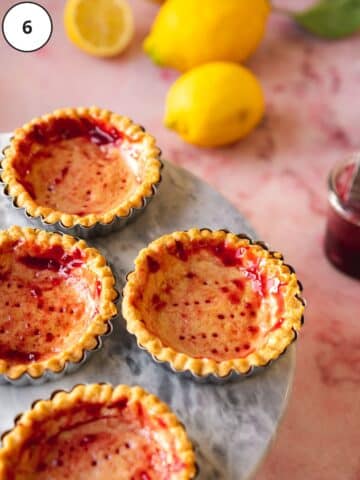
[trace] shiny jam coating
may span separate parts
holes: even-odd
[[[162,341],[163,345],[171,347],[178,352],[182,352],[194,358],[207,358],[219,361],[246,357],[259,348],[266,342],[270,333],[280,328],[284,320],[285,308],[284,298],[287,287],[287,281],[282,279],[279,268],[275,269],[262,257],[257,254],[259,247],[248,245],[235,247],[223,241],[208,239],[199,239],[187,245],[178,240],[170,246],[165,246],[156,253],[149,253],[142,268],[145,273],[142,281],[137,285],[133,300],[133,306],[140,311],[142,320],[148,330]]]
[[[58,118],[49,123],[35,125],[31,131],[20,146],[21,155],[14,165],[18,175],[18,180],[37,204],[62,212],[79,216],[91,214],[101,214],[115,208],[125,199],[133,194],[140,183],[143,175],[141,163],[137,161],[138,153],[136,143],[132,143],[124,134],[99,119],[77,118]]]
[[[98,310],[101,287],[94,273],[86,268],[84,253],[76,248],[66,252],[61,245],[41,246],[23,240],[5,244],[0,247],[0,360],[5,360],[9,365],[29,364],[33,362],[45,360],[71,346],[79,340]]]
[[[183,476],[187,466],[178,456],[176,438],[173,438],[165,417],[147,412],[140,400],[130,402],[126,396],[107,404],[79,400],[70,407],[50,412],[47,418],[34,423],[32,433],[17,451],[16,458],[11,457],[6,473],[6,480],[54,480],[58,479],[75,480],[174,480],[180,478],[190,478]]]

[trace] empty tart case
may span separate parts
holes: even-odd
[[[0,288],[7,290],[0,295],[3,317],[0,321],[0,384],[11,384],[15,386],[37,385],[58,379],[77,370],[96,352],[102,348],[104,338],[112,333],[113,328],[112,321],[118,316],[117,305],[120,296],[116,288],[116,279],[104,256],[96,248],[90,248],[84,241],[67,235],[24,227],[13,226],[7,230],[0,231]],[[11,332],[5,318],[5,312],[15,326]]]
[[[157,397],[138,386],[119,385],[115,386],[105,383],[99,384],[77,384],[70,391],[62,390],[55,390],[48,400],[39,399],[34,401],[29,410],[15,417],[13,428],[3,433],[0,439],[0,480],[7,480],[9,473],[14,475],[19,464],[22,472],[30,469],[33,474],[39,470],[44,479],[47,467],[65,469],[67,475],[70,468],[66,459],[67,454],[70,460],[82,461],[75,454],[78,449],[89,457],[85,461],[85,468],[101,468],[100,476],[104,475],[108,478],[109,470],[114,474],[118,469],[115,464],[107,467],[106,462],[112,462],[122,451],[128,457],[132,450],[132,444],[136,439],[137,416],[139,416],[141,428],[147,428],[146,435],[142,434],[140,441],[150,448],[154,444],[154,456],[163,454],[164,458],[157,462],[150,460],[152,469],[166,467],[166,474],[178,480],[196,480],[199,476],[199,467],[196,461],[196,447],[187,434],[186,427],[172,411],[169,406]],[[106,434],[110,435],[117,425],[112,419],[118,419],[120,423],[127,421],[136,421],[129,436],[124,432],[120,435],[115,433],[114,439],[111,443],[100,444]],[[57,449],[56,439],[61,446],[61,432],[67,433],[66,447]],[[91,423],[99,421],[107,422],[91,429]],[[48,438],[54,452],[46,448]],[[144,472],[140,472],[141,478],[151,478]],[[28,456],[23,454],[24,448],[30,449]],[[57,454],[62,460],[56,461]],[[75,436],[72,444],[71,435]],[[105,454],[101,448],[106,448]]]
[[[146,133],[144,128],[132,122],[129,118],[96,107],[86,108],[61,109],[33,120],[15,131],[9,145],[3,151],[4,157],[0,164],[0,180],[3,186],[3,193],[11,202],[13,207],[23,211],[28,220],[32,225],[46,230],[57,231],[84,238],[105,235],[123,228],[127,223],[144,210],[158,191],[163,164],[160,158],[161,152],[152,136]]]
[[[156,363],[185,378],[189,378],[201,383],[221,383],[250,376],[264,369],[283,354],[296,339],[304,321],[305,301],[302,296],[302,287],[292,267],[284,262],[282,254],[270,250],[264,242],[253,240],[245,234],[236,235],[225,230],[192,229],[166,235],[154,241],[141,251],[135,261],[135,270],[127,274],[127,282],[123,290],[122,312],[128,331],[136,337],[139,348],[146,351]],[[191,322],[192,318],[200,319],[194,327]],[[245,320],[234,326],[234,322],[241,318]],[[167,323],[168,316],[172,314],[172,322]],[[194,347],[196,341],[201,349]],[[241,334],[236,333],[238,327]]]

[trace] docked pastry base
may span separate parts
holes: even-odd
[[[173,371],[200,381],[225,381],[240,376],[250,375],[279,357],[296,338],[303,322],[304,301],[301,296],[302,288],[292,268],[284,262],[281,254],[269,251],[262,242],[253,242],[244,235],[235,235],[227,232],[193,229],[187,232],[177,232],[160,238],[141,251],[135,262],[135,271],[130,273],[125,287],[122,311],[129,331],[135,335],[139,346],[144,349],[159,363],[163,363]]]
[[[161,167],[160,152],[153,137],[144,132],[143,128],[135,124],[127,118],[99,108],[62,109],[36,119],[15,131],[9,147],[4,150],[5,157],[1,163],[2,170],[0,175],[5,195],[11,200],[14,207],[23,209],[28,219],[36,226],[87,238],[93,236],[106,234],[123,227],[135,216],[144,210],[157,191],[161,180]]]
[[[0,302],[1,306],[0,329],[0,382],[11,382],[17,385],[23,385],[29,383],[38,383],[57,378],[77,368],[95,351],[99,349],[102,343],[101,337],[111,332],[111,319],[117,315],[116,303],[118,296],[115,287],[115,279],[104,257],[95,249],[88,247],[84,241],[65,235],[26,228],[13,227],[0,233]]]
[[[36,402],[31,409],[16,419],[15,427],[3,436],[3,445],[0,451],[0,480],[42,480],[62,478],[81,480],[89,480],[99,478],[119,480],[126,479],[146,480],[150,479],[163,480],[193,480],[196,475],[196,468],[194,451],[183,426],[165,404],[139,387],[130,387],[123,385],[114,388],[107,384],[78,385],[71,392],[57,391],[50,400]]]

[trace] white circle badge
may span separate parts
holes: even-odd
[[[17,50],[24,52],[32,52],[38,50],[47,44],[51,36],[53,28],[51,17],[45,8],[38,4],[31,2],[22,2],[14,5],[6,12],[2,22],[2,29],[4,37],[8,44]]]

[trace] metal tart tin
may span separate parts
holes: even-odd
[[[142,198],[142,205],[138,208],[132,207],[127,216],[117,216],[109,223],[98,222],[91,226],[84,226],[80,224],[77,224],[71,227],[67,227],[60,221],[50,224],[45,221],[42,216],[34,217],[28,214],[25,207],[19,207],[14,199],[9,195],[5,183],[1,180],[2,166],[2,162],[4,158],[4,152],[11,145],[7,145],[2,151],[2,156],[0,159],[0,184],[1,192],[10,202],[12,207],[20,212],[24,215],[31,226],[45,230],[59,232],[85,239],[93,238],[99,236],[104,236],[116,231],[120,230],[144,211],[154,197],[158,192],[162,178],[160,174],[160,180],[156,184],[152,185],[152,195]],[[161,171],[163,169],[164,165],[159,157]]]
[[[219,385],[236,381],[242,381],[249,377],[259,374],[274,363],[276,360],[284,355],[291,344],[275,359],[262,366],[252,366],[246,373],[239,373],[233,369],[225,376],[220,376],[213,373],[205,375],[197,375],[189,370],[179,371],[173,368],[173,367],[169,362],[165,362],[158,359],[137,342],[138,347],[149,355],[155,363],[159,364],[163,368],[175,374],[183,379],[189,379],[194,381],[199,384],[208,384]],[[297,338],[297,334],[294,330],[295,336],[291,343],[294,343]]]
[[[71,362],[69,361],[65,362],[63,369],[58,372],[47,370],[39,377],[32,377],[29,373],[25,372],[18,379],[12,379],[4,374],[0,374],[0,385],[12,384],[12,386],[21,387],[32,385],[41,385],[45,383],[58,380],[67,375],[75,372],[93,356],[93,354],[100,350],[103,345],[104,338],[110,335],[113,331],[113,322],[118,316],[118,311],[113,317],[107,320],[107,331],[103,334],[96,337],[97,344],[92,350],[84,350],[82,357],[78,362]],[[120,296],[118,289],[116,287],[118,280],[113,268],[107,262],[111,269],[116,283],[113,289],[116,291],[117,295],[114,301],[115,305],[117,306],[119,302]]]
[[[0,385],[9,384],[18,387],[22,387],[32,385],[40,385],[51,381],[55,381],[60,379],[66,375],[76,372],[79,368],[91,358],[93,354],[102,348],[103,344],[103,338],[110,335],[113,330],[112,320],[108,320],[108,329],[106,333],[97,337],[97,344],[95,348],[91,350],[85,350],[82,357],[79,362],[66,362],[62,370],[58,372],[53,372],[49,370],[45,371],[40,377],[35,378],[27,373],[25,373],[17,379],[11,379],[5,375],[0,375]]]
[[[73,373],[79,369],[92,355],[95,352],[99,350],[102,346],[102,339],[98,337],[97,341],[97,345],[94,350],[88,351],[84,351],[83,356],[78,363],[67,362],[64,367],[60,372],[53,372],[49,370],[45,371],[39,378],[35,378],[26,373],[17,379],[11,379],[5,375],[0,375],[0,385],[9,384],[18,387],[22,387],[32,385],[40,385],[51,381],[55,381],[60,379],[67,374]],[[109,331],[104,335],[109,335],[112,330],[112,326],[110,326]]]
[[[243,380],[247,378],[260,373],[274,363],[279,358],[284,355],[290,346],[297,340],[298,333],[293,327],[292,329],[294,336],[290,343],[279,355],[276,359],[270,360],[267,364],[260,366],[251,366],[247,372],[241,373],[233,369],[225,376],[220,376],[214,373],[212,373],[205,375],[196,375],[190,369],[182,370],[177,370],[167,361],[159,360],[156,356],[151,353],[136,340],[137,346],[148,354],[152,359],[156,363],[182,378],[192,380],[200,384],[224,384],[228,382]],[[265,242],[252,239],[248,234],[240,233],[236,235],[240,239],[245,239],[249,241],[251,245],[258,245],[271,253],[278,253],[271,250]],[[296,294],[296,298],[306,307],[306,301],[302,295],[303,287],[301,282],[297,280],[301,295]],[[289,268],[292,273],[296,273],[294,268],[290,265],[284,262],[283,264]],[[301,324],[304,325],[304,315],[301,316]],[[210,228],[203,228],[200,230],[206,230],[213,231]],[[126,280],[132,272],[131,271],[126,274]],[[225,229],[220,229],[227,233],[231,233]],[[280,260],[283,260],[282,255]],[[137,337],[132,334],[135,338]]]

